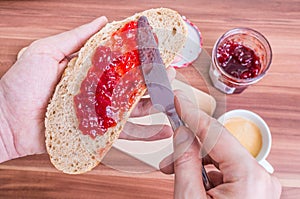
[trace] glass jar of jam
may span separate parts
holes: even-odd
[[[212,61],[209,73],[211,79],[214,86],[221,91],[227,94],[241,93],[246,88],[250,85],[255,83],[262,79],[268,70],[270,66],[272,58],[272,51],[269,43],[265,37],[260,33],[252,29],[246,28],[237,28],[228,31],[217,40],[212,51]]]

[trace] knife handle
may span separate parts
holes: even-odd
[[[170,108],[166,111],[166,114],[170,122],[171,126],[174,132],[178,127],[182,126],[185,126],[184,122],[180,119],[178,115],[174,106]],[[206,191],[207,191],[213,187],[209,179],[206,171],[203,165],[202,166],[202,174],[203,184],[204,186]]]
[[[178,127],[182,126],[185,126],[184,123],[179,117],[177,113],[174,104],[172,107],[167,110],[166,109],[166,114],[168,118],[170,123],[173,130],[174,132]]]

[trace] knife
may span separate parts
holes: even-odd
[[[165,66],[161,57],[155,38],[153,34],[152,29],[146,17],[142,16],[138,19],[137,40],[139,56],[141,64],[141,68],[151,101],[154,107],[160,111],[166,114],[170,122],[171,126],[174,132],[178,127],[185,125],[182,120],[181,120],[176,111],[174,103],[174,94],[172,90],[171,85],[168,78]],[[206,190],[212,189],[212,187],[204,167],[202,165],[202,171],[203,183]]]

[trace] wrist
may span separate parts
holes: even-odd
[[[16,158],[20,157],[20,155],[17,150],[15,146],[15,140],[13,130],[11,127],[10,121],[10,116],[5,97],[4,91],[0,83],[0,102],[1,100],[0,109],[0,163],[6,161]]]

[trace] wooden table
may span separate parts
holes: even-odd
[[[226,97],[226,110],[241,108],[256,112],[262,116],[270,126],[273,138],[273,146],[268,159],[275,169],[275,174],[280,180],[283,186],[282,199],[300,198],[300,135],[299,131],[300,123],[300,31],[300,1],[296,0],[281,1],[277,0],[264,1],[260,0],[247,1],[221,0],[210,1],[206,0],[195,0],[185,1],[179,0],[157,1],[136,0],[130,1],[99,1],[93,0],[85,1],[67,0],[63,1],[54,0],[50,1],[0,1],[0,78],[15,61],[17,52],[23,47],[28,45],[34,40],[67,30],[87,22],[101,15],[106,15],[110,21],[122,19],[144,9],[156,7],[171,7],[187,17],[201,29],[204,39],[204,48],[210,53],[216,39],[224,32],[234,27],[246,26],[256,29],[264,34],[270,42],[273,49],[273,63],[267,76],[261,82],[249,87],[243,94]],[[0,165],[0,198],[116,198],[171,198],[173,194],[173,177],[162,174],[158,171],[136,174],[121,172],[103,165],[86,174],[76,176],[63,174],[54,169],[49,161],[49,157],[45,154],[32,156],[6,162]],[[112,151],[121,159],[126,157],[116,151]],[[197,82],[193,81],[194,86],[202,87]],[[184,70],[187,74],[192,70],[188,68]]]

